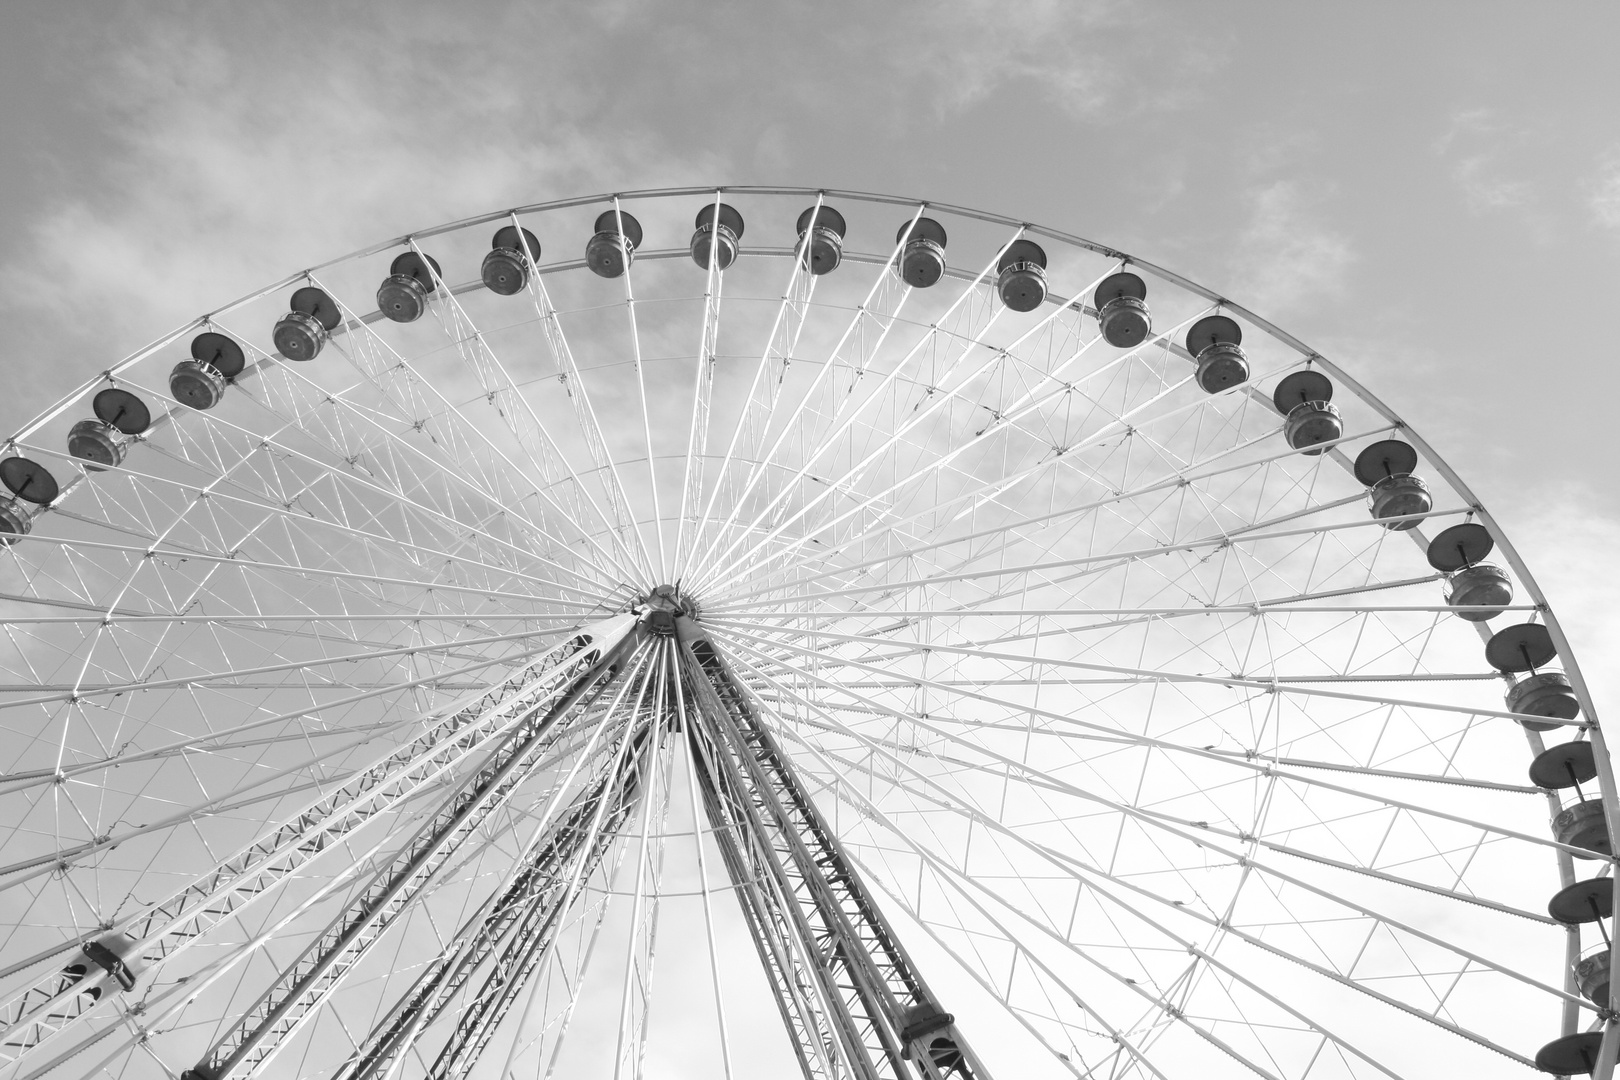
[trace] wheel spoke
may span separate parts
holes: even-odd
[[[313,1080],[457,1080],[477,1076],[798,1073],[808,1080],[991,1080],[1016,1074],[1130,1080],[1196,1075],[1345,1080],[1584,1063],[1606,1080],[1620,1039],[1620,988],[1604,989],[1619,897],[1608,833],[1620,806],[1604,733],[1564,629],[1498,522],[1425,440],[1339,366],[1224,296],[1122,251],[1006,216],[899,197],[799,188],[689,186],[514,207],[392,238],[251,292],[115,362],[17,431],[1,457],[0,691],[0,1080],[85,1076],[238,1080],[290,1071]]]

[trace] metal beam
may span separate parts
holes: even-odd
[[[738,900],[806,1080],[842,1080],[853,1075],[845,1040],[836,1033],[853,1030],[853,1021],[844,1015],[843,1002],[828,987],[809,932],[798,925],[802,917],[784,898],[788,896],[770,846],[749,821],[746,798],[720,763],[720,752],[706,724],[692,724],[688,730],[689,744],[710,825]]]
[[[747,822],[778,855],[777,864],[792,882],[792,895],[804,922],[815,926],[820,954],[861,1037],[851,1051],[862,1054],[868,1074],[927,1080],[988,1080],[988,1076],[955,1024],[917,972],[774,737],[759,720],[713,642],[696,622],[684,615],[677,620],[677,631],[694,698],[716,745],[711,761],[747,799]]]
[[[505,889],[458,929],[449,948],[420,975],[337,1074],[347,1080],[367,1080],[384,1074],[425,1028],[432,1024],[486,962],[494,960],[443,1051],[448,1054],[459,1043],[468,1018],[499,998],[502,987],[515,982],[520,988],[542,951],[550,947],[564,915],[577,897],[580,885],[601,861],[640,792],[635,775],[643,755],[627,758],[628,747],[645,745],[645,726],[632,717],[626,723],[625,737],[605,768],[531,850]]]
[[[182,1080],[221,1080],[234,1074],[250,1074],[265,1062],[318,1006],[432,878],[456,846],[502,805],[539,759],[549,741],[567,728],[563,721],[583,702],[587,708],[610,686],[641,636],[639,632],[626,637],[573,683],[561,699],[547,709],[536,708],[490,757],[484,767],[456,789],[429,822],[399,851],[390,867],[321,934],[193,1069],[185,1071]]]

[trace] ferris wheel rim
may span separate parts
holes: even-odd
[[[147,343],[69,393],[10,436],[4,445],[14,447],[44,420],[59,413],[92,388],[200,327],[207,330],[213,318],[302,280],[317,271],[432,237],[527,214],[598,204],[699,195],[801,195],[819,198],[840,198],[944,212],[1030,231],[1132,265],[1239,315],[1310,362],[1322,366],[1402,433],[1479,515],[1519,579],[1524,583],[1559,647],[1559,655],[1588,716],[1598,719],[1593,698],[1569,639],[1529,567],[1495,517],[1427,440],[1356,378],[1333,361],[1267,319],[1221,293],[1156,263],[1081,236],[1007,215],[954,204],[852,189],[777,185],[682,185],[598,193],[536,202],[447,221],[357,249],[294,272],[268,286],[246,293]],[[639,253],[641,258],[678,257],[686,253],[682,248],[667,251]],[[535,270],[549,272],[578,268],[584,262],[573,260]],[[456,290],[482,287],[476,278]],[[780,249],[769,253],[791,256],[791,249]]]
[[[1331,374],[1363,402],[1379,413],[1392,429],[1410,440],[1430,466],[1439,471],[1451,487],[1463,500],[1464,506],[1442,512],[1478,517],[1487,527],[1534,603],[1528,606],[1520,605],[1511,610],[1529,610],[1544,620],[1558,647],[1559,657],[1587,711],[1587,722],[1596,733],[1596,716],[1591,711],[1590,697],[1581,678],[1575,655],[1529,571],[1496,521],[1480,505],[1460,479],[1420,436],[1406,427],[1399,417],[1366,389],[1330,361],[1262,319],[1216,294],[1178,276],[1109,248],[1052,230],[1042,229],[1003,215],[990,215],[942,204],[862,193],[806,188],[736,187],[704,187],[700,188],[670,188],[610,194],[542,203],[460,220],[407,235],[399,239],[364,249],[310,268],[269,287],[244,297],[193,321],[130,356],[100,376],[91,380],[12,438],[9,444],[14,448],[50,416],[57,414],[98,386],[198,327],[208,328],[214,325],[213,317],[227,314],[247,303],[299,281],[312,280],[315,273],[336,265],[391,249],[403,243],[416,251],[416,241],[496,221],[516,221],[516,215],[608,202],[616,206],[619,200],[632,200],[682,197],[696,195],[713,196],[717,202],[723,194],[807,195],[817,198],[861,199],[880,204],[914,208],[918,215],[925,209],[960,214],[987,222],[1010,227],[1073,245],[1139,269],[1201,297],[1225,310],[1233,311],[1312,364]],[[661,545],[664,539],[661,526],[670,519],[669,513],[659,513],[655,505],[653,516],[646,520],[632,514],[631,524],[638,527],[644,520],[652,525]],[[576,259],[543,267],[535,265],[536,273],[561,273],[581,269],[584,264]],[[664,251],[637,251],[638,259],[680,258],[689,254],[686,250],[677,248]],[[793,249],[750,248],[741,250],[740,254],[754,256],[793,257]],[[717,629],[723,634],[728,611],[722,597],[718,596],[715,611]],[[850,251],[846,256],[851,262],[865,261],[880,265],[888,263],[883,257]],[[639,465],[643,459],[619,456],[610,458],[610,466],[594,465],[596,472],[615,465]],[[616,525],[604,516],[600,521],[602,541],[608,543],[606,533],[611,533]],[[1471,709],[1472,713],[1517,719],[1513,712]],[[653,468],[652,435],[648,432],[645,462],[650,472]],[[768,451],[752,464],[763,468],[769,466],[772,456]],[[448,290],[452,295],[478,287],[476,282]],[[1559,846],[1547,840],[1525,836],[1525,840],[1534,839],[1537,844]],[[1345,436],[1345,442],[1366,437],[1365,432]],[[748,650],[756,661],[763,662],[766,654]],[[652,491],[656,501],[658,488],[655,473]],[[1387,697],[1368,697],[1369,701],[1392,701]],[[546,597],[549,603],[563,603],[557,597]],[[1083,309],[1081,300],[1076,298],[1072,306]],[[1375,522],[1363,522],[1362,527],[1377,527]],[[480,643],[470,640],[453,643],[467,645]],[[1446,610],[1442,605],[1431,609],[1437,612]],[[260,363],[275,362],[272,355]],[[583,610],[590,606],[582,601],[578,606]],[[1422,706],[1422,702],[1404,702],[1404,704]],[[490,662],[499,663],[511,658],[504,657]],[[1376,610],[1402,610],[1385,606]],[[1347,462],[1339,461],[1339,465],[1348,468]],[[1228,678],[1225,682],[1233,685],[1235,680]],[[640,367],[639,351],[635,366]],[[625,290],[629,294],[628,275]],[[535,637],[531,634],[511,637]],[[1611,801],[1605,791],[1605,803]],[[1058,307],[1065,306],[1060,297]],[[446,402],[452,409],[455,403]],[[626,548],[626,558],[631,552]]]

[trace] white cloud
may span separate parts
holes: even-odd
[[[1472,109],[1455,112],[1447,129],[1435,143],[1436,153],[1451,160],[1450,176],[1461,192],[1464,205],[1473,213],[1513,211],[1544,232],[1545,226],[1539,211],[1540,199],[1534,183],[1514,176],[1513,157],[1522,154],[1535,137],[1534,131],[1508,122],[1492,109]]]
[[[1248,222],[1237,238],[1232,260],[1236,278],[1231,293],[1258,311],[1284,312],[1341,288],[1345,272],[1355,258],[1349,239],[1322,222],[1313,205],[1320,197],[1313,199],[1302,185],[1291,181],[1276,181],[1254,190],[1250,197],[1252,209]]]
[[[1607,228],[1620,229],[1620,151],[1613,151],[1600,163],[1597,176],[1590,186],[1588,204],[1595,219]]]
[[[1490,109],[1477,108],[1458,111],[1452,114],[1448,127],[1436,141],[1435,146],[1436,151],[1442,154],[1447,153],[1456,141],[1490,135],[1500,130],[1500,122]]]
[[[885,32],[885,46],[913,77],[930,87],[943,110],[967,108],[1017,83],[1030,98],[1050,102],[1077,119],[1094,120],[1131,115],[1139,111],[1182,107],[1199,98],[1196,82],[1220,64],[1211,51],[1191,48],[1177,23],[1118,0],[1027,0],[1013,7],[1002,0],[949,0],[928,6],[919,26],[915,11]],[[1156,69],[1149,83],[1132,77],[1135,69],[1150,61]]]
[[[1467,206],[1474,211],[1503,210],[1529,206],[1534,200],[1534,191],[1527,182],[1508,180],[1492,173],[1496,163],[1491,155],[1477,154],[1460,159],[1453,168],[1452,176],[1462,189]]]
[[[295,49],[299,35],[277,25],[261,48],[245,55],[208,28],[160,20],[116,59],[98,107],[105,117],[105,144],[95,173],[45,207],[0,263],[0,308],[11,311],[18,368],[32,364],[43,382],[59,383],[61,364],[87,373],[174,325],[311,263],[442,220],[565,194],[692,181],[724,173],[709,150],[672,151],[649,122],[614,139],[592,129],[591,102],[575,75],[590,57],[576,54],[568,28],[559,22],[550,38],[514,33],[472,43],[452,16],[419,14],[411,20],[343,30],[317,50]]]

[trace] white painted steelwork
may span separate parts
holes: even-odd
[[[1587,1001],[1576,968],[1612,940],[1612,917],[1566,926],[1543,912],[1556,890],[1614,870],[1591,850],[1619,825],[1611,759],[1571,645],[1508,536],[1433,448],[1338,365],[1227,298],[1133,255],[1009,217],[867,193],[745,186],[628,192],[519,207],[420,231],[307,269],[199,318],[102,372],[17,432],[5,452],[43,464],[61,490],[0,547],[0,821],[0,1080],[74,1075],[406,1078],[651,1071],[666,1016],[686,1016],[714,1074],[765,1072],[741,1045],[816,1079],[1024,1076],[1386,1076],[1527,1073],[1541,1045],[1585,1029],[1603,1032],[1596,1075],[1609,1077],[1620,999]],[[1486,526],[1517,601],[1459,613],[1425,555],[1430,534],[1464,520]],[[1560,796],[1525,783],[1529,759],[1571,737],[1591,741],[1597,772],[1578,845],[1554,839]],[[1515,712],[1482,648],[1496,630],[1543,622],[1558,656],[1520,679],[1555,696],[1548,716]],[[68,429],[108,385],[139,396],[153,422],[107,463],[66,453]],[[1429,508],[1395,516],[1351,472],[1362,447],[1392,437],[1417,451]],[[247,363],[204,412],[173,400],[169,375],[203,331],[240,343]],[[1306,369],[1331,381],[1339,436],[1296,450],[1271,388]],[[1240,325],[1248,381],[1207,394],[1182,340],[1212,314]],[[1085,297],[1120,273],[1150,281],[1153,319],[1139,344],[1110,345]],[[271,330],[300,286],[323,289],[339,314],[312,359],[276,356]],[[560,262],[519,246],[524,287],[500,297],[479,276],[492,225],[531,231]],[[634,214],[645,236],[614,282],[577,259],[598,217]],[[368,308],[393,259],[409,253],[426,267],[424,318],[403,324]],[[1045,251],[1046,301],[1019,313],[999,298],[997,267],[1019,241]],[[924,215],[949,230],[950,262],[926,290],[895,271]],[[735,261],[691,247],[693,215],[726,204],[748,221]],[[794,223],[807,206],[845,221],[839,258],[807,267]],[[663,956],[673,925],[703,954],[684,971]],[[698,627],[716,662],[699,661],[674,626]],[[738,980],[729,935],[759,970]],[[533,722],[566,699],[541,746]]]

